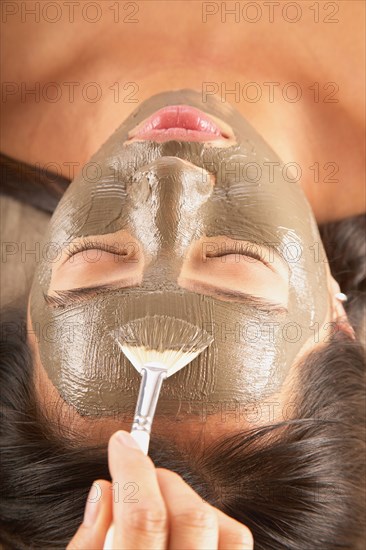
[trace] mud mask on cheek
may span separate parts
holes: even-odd
[[[314,262],[313,245],[321,241],[309,206],[299,186],[284,179],[280,160],[256,132],[237,112],[214,99],[203,105],[197,92],[184,91],[160,94],[143,103],[109,139],[90,161],[89,168],[97,167],[94,180],[85,170],[73,181],[54,213],[45,242],[60,248],[75,238],[111,234],[124,230],[135,240],[145,261],[140,286],[97,292],[82,302],[61,307],[49,307],[43,298],[49,291],[54,263],[46,256],[38,268],[31,291],[30,310],[33,328],[39,336],[39,351],[42,364],[50,379],[66,402],[72,405],[83,415],[109,415],[134,409],[141,379],[122,353],[114,337],[116,329],[129,320],[157,314],[173,316],[197,325],[212,333],[215,341],[188,366],[164,382],[159,399],[158,412],[170,414],[177,410],[177,401],[260,401],[280,390],[292,363],[305,343],[313,336],[316,323],[323,324],[327,310],[327,300],[325,264]],[[192,244],[220,236],[255,243],[281,257],[288,267],[288,288],[287,313],[257,306],[246,301],[227,301],[181,287],[177,282]],[[200,143],[171,141],[163,143],[139,142],[124,145],[129,130],[157,110],[169,104],[190,104],[226,121],[234,130],[238,144],[222,149]],[[252,275],[249,264],[237,272],[238,287],[244,293]]]

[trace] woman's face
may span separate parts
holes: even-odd
[[[183,90],[158,94],[141,104],[127,120],[117,129],[72,182],[53,215],[44,242],[42,260],[35,275],[30,297],[29,312],[33,330],[37,336],[37,352],[50,380],[64,400],[82,415],[105,416],[134,411],[141,378],[123,354],[115,338],[116,330],[128,321],[144,317],[148,331],[155,328],[150,316],[163,315],[190,322],[213,335],[213,343],[185,368],[164,382],[156,414],[170,414],[177,409],[177,402],[259,402],[280,391],[292,365],[319,340],[319,335],[330,317],[329,272],[317,227],[309,205],[298,183],[290,181],[290,175],[272,149],[237,111],[213,98],[203,103],[198,92]],[[167,105],[188,105],[200,109],[221,127],[223,138],[200,142],[163,137],[159,140],[131,138],[137,125]]]

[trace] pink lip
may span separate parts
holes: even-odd
[[[139,140],[165,141],[170,140],[198,141],[208,141],[224,139],[228,137],[210,117],[198,109],[187,105],[174,105],[160,109],[147,119],[138,125],[134,130],[129,133],[129,138],[133,138]]]

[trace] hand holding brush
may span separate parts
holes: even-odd
[[[113,484],[105,480],[96,480],[91,488],[88,498],[83,521],[75,535],[68,545],[66,550],[102,550],[107,531],[112,519],[114,524],[114,537],[110,547],[116,550],[172,550],[193,548],[209,550],[251,550],[255,547],[250,529],[203,500],[178,474],[163,468],[156,468],[150,458],[141,452],[133,437],[125,431],[118,431],[110,438],[108,449],[109,468]],[[133,495],[129,486],[127,494],[123,489],[132,479],[134,484]],[[116,487],[119,488],[119,498],[113,498]]]
[[[172,317],[166,316],[153,315],[131,321],[122,326],[114,335],[123,352],[142,377],[132,428],[131,435],[146,455],[148,451],[152,424],[162,384],[165,379],[179,371],[206,349],[213,340],[213,336],[200,328],[186,321]],[[114,533],[112,524],[108,532],[103,550],[111,550]]]

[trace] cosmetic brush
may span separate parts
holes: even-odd
[[[211,344],[213,340],[213,336],[197,326],[183,320],[163,315],[153,315],[131,321],[114,331],[114,335],[122,351],[142,377],[132,428],[130,433],[145,454],[148,455],[148,450],[153,419],[163,381],[176,373],[186,366]],[[112,524],[109,529],[104,544],[103,550],[112,550],[114,529]]]

